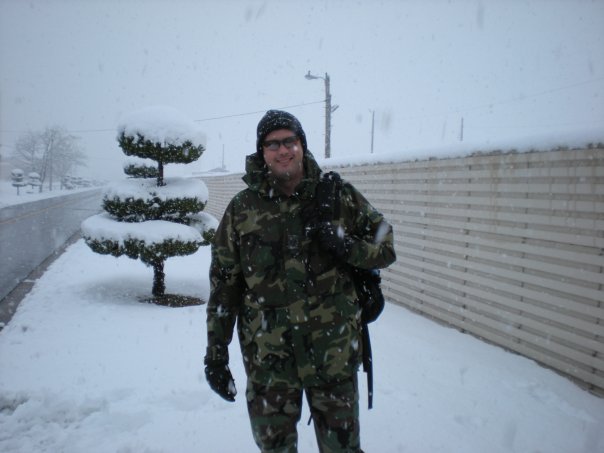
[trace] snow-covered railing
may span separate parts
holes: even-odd
[[[397,261],[382,273],[384,291],[387,299],[537,361],[571,377],[600,394],[604,391],[604,148],[522,153],[495,153],[458,158],[339,167],[334,169],[356,186],[394,226]],[[203,178],[209,188],[213,213],[218,219],[231,196],[243,186],[239,175]]]

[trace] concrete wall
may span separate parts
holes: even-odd
[[[101,188],[44,199],[10,206],[0,209],[0,285],[0,301],[8,294],[40,264],[63,245],[71,236],[79,230],[82,220],[100,211],[101,207]]]
[[[512,154],[479,155],[461,158],[335,168],[358,188],[394,226],[397,261],[382,274],[384,291],[388,300],[533,359],[576,380],[597,393],[604,394],[604,148]],[[234,192],[244,187],[239,175],[203,178],[210,191],[210,203],[206,209],[219,219]]]

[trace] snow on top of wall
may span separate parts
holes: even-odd
[[[151,195],[165,201],[170,199],[189,198],[196,198],[205,204],[208,200],[209,194],[207,187],[204,182],[199,179],[176,177],[163,178],[166,185],[158,187],[156,178],[133,178],[114,182],[107,186],[104,192],[104,197],[111,199],[117,198],[124,200],[129,198],[140,199],[147,199]]]
[[[94,239],[100,242],[107,240],[116,242],[122,245],[126,240],[131,239],[141,240],[147,245],[164,243],[170,240],[184,242],[198,242],[202,240],[199,231],[192,227],[185,225],[163,220],[153,220],[142,222],[119,222],[114,219],[107,213],[102,213],[88,218],[82,222],[81,227],[82,233],[85,237]]]
[[[315,157],[321,166],[330,167],[339,166],[337,167],[371,164],[394,163],[421,160],[458,158],[480,153],[485,154],[493,153],[497,151],[506,152],[514,152],[549,151],[559,149],[580,149],[604,143],[604,127],[595,129],[584,129],[571,132],[557,134],[528,136],[511,140],[500,140],[489,142],[461,142],[457,144],[440,147],[429,147],[394,151],[385,153],[358,155],[351,155],[344,157],[334,157],[327,159],[321,157],[320,153],[314,153]]]
[[[196,146],[202,145],[205,146],[206,139],[205,135],[194,122],[177,110],[168,106],[150,106],[123,115],[118,124],[118,137],[123,133],[127,136],[135,136],[139,134],[143,135],[146,139],[156,143],[180,145],[186,141],[190,141]]]

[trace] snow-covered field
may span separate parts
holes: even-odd
[[[0,452],[132,453],[255,452],[242,395],[245,379],[237,345],[231,345],[232,367],[240,394],[232,405],[212,393],[204,380],[202,363],[205,346],[205,307],[167,308],[139,302],[151,289],[152,271],[138,261],[94,254],[81,240],[68,248],[37,282],[10,323],[0,333]],[[372,329],[376,392],[373,411],[366,408],[365,374],[360,373],[362,446],[366,452],[563,453],[595,453],[604,451],[604,400],[592,395],[557,374],[526,359],[420,317],[390,303]],[[193,256],[169,259],[166,264],[167,291],[208,298],[209,248],[202,248]],[[300,453],[317,451],[311,426],[306,426],[307,409],[299,425]]]

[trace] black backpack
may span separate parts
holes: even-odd
[[[364,269],[348,266],[361,308],[363,359],[363,371],[367,373],[368,391],[368,408],[372,409],[373,397],[373,381],[372,356],[368,324],[376,320],[383,310],[385,303],[381,288],[381,277],[378,269]],[[340,209],[340,198],[342,183],[340,175],[335,172],[328,172],[323,175],[317,187],[316,194],[320,221],[331,221],[339,217]]]

